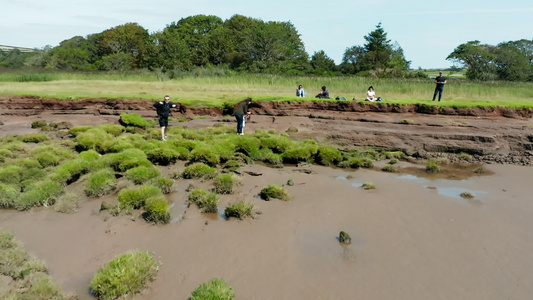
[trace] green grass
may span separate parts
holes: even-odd
[[[203,212],[212,213],[217,212],[218,210],[219,197],[217,194],[209,192],[201,188],[197,188],[190,192],[188,199],[189,203],[193,203],[197,205]]]
[[[247,203],[243,201],[241,201],[230,205],[226,207],[224,212],[226,217],[229,218],[237,218],[242,220],[244,218],[252,216],[254,205],[251,203]]]
[[[144,218],[149,221],[156,223],[168,223],[170,220],[170,207],[167,200],[162,196],[152,197],[147,199],[145,203],[145,211]]]
[[[133,72],[129,74],[97,73],[78,73],[53,73],[53,81],[38,81],[15,82],[6,78],[11,75],[3,73],[0,79],[0,95],[30,95],[68,100],[86,98],[107,98],[111,99],[124,98],[158,100],[165,94],[171,95],[173,101],[196,107],[204,106],[211,107],[223,107],[225,103],[233,104],[245,98],[250,97],[257,101],[314,101],[313,94],[319,91],[322,85],[326,85],[332,97],[342,96],[348,99],[356,98],[363,99],[369,86],[373,85],[380,96],[385,99],[385,103],[404,104],[415,104],[424,103],[429,105],[466,107],[485,106],[533,107],[533,83],[507,82],[474,82],[460,79],[448,81],[443,100],[439,103],[431,103],[434,87],[433,79],[382,79],[346,76],[336,77],[304,76],[299,77],[262,74],[241,74],[229,76],[186,76],[182,78],[159,82],[154,73]],[[292,95],[296,84],[303,84],[310,96],[303,99]],[[42,74],[37,72],[25,75],[32,76]]]
[[[114,170],[108,168],[102,169],[90,174],[86,184],[85,193],[90,197],[94,198],[103,196],[108,194],[115,190],[117,181]]]
[[[223,280],[219,278],[215,278],[207,282],[202,284],[197,288],[193,291],[190,300],[232,300],[235,298],[235,294],[232,288]]]
[[[97,271],[91,282],[91,287],[95,295],[100,299],[115,299],[120,297],[131,296],[141,291],[155,276],[158,271],[158,267],[156,261],[152,255],[143,251],[132,251],[117,256]]]
[[[276,185],[270,185],[265,187],[261,190],[260,195],[261,199],[268,201],[272,198],[278,199],[286,201],[290,200],[291,198],[287,191],[282,186]]]
[[[224,173],[226,174],[221,174],[216,177],[214,181],[215,191],[216,193],[221,194],[230,194],[234,193],[235,189],[236,186],[240,183],[240,179],[237,175],[229,173]]]

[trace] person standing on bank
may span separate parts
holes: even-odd
[[[247,98],[239,103],[236,108],[234,112],[234,115],[237,121],[237,134],[242,135],[244,135],[243,130],[244,120],[245,118],[249,119],[251,114],[252,113],[248,111],[248,106],[252,103],[252,99],[251,98]]]
[[[178,106],[170,101],[170,98],[167,94],[164,98],[164,101],[157,102],[152,105],[156,108],[159,122],[161,129],[161,137],[164,142],[167,138],[166,134],[168,126],[168,119],[170,111],[170,108],[175,108]]]
[[[438,100],[439,102],[441,101],[441,97],[443,92],[444,86],[447,82],[445,77],[441,75],[443,75],[442,70],[440,73],[439,71],[439,76],[435,78],[435,83],[436,85],[432,101],[435,101],[437,93],[439,94]]]

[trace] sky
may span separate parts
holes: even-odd
[[[484,44],[496,45],[502,42],[533,38],[533,1],[529,0],[454,0],[440,1],[418,0],[402,0],[398,1],[382,0],[365,1],[359,0],[331,0],[327,1],[301,0],[286,1],[280,0],[255,1],[247,0],[197,0],[193,1],[175,0],[151,0],[147,1],[131,0],[82,0],[0,0],[0,45],[34,48],[41,48],[47,45],[56,46],[62,41],[77,36],[86,36],[134,21],[151,33],[163,30],[168,24],[193,15],[215,15],[225,20],[236,14],[268,21],[290,21],[296,28],[310,56],[321,49],[339,65],[346,48],[365,45],[365,38],[380,22],[392,43],[397,43],[403,48],[406,59],[410,61],[412,69],[447,68],[454,64],[445,58],[458,46],[469,41],[478,40]]]

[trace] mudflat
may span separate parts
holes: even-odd
[[[186,204],[188,184],[209,188],[211,183],[180,179],[176,181],[177,190],[167,196],[172,205],[170,225],[153,225],[145,222],[137,211],[131,216],[113,217],[99,211],[102,201],[113,202],[117,194],[95,199],[82,198],[82,207],[74,214],[60,214],[50,207],[37,208],[27,211],[0,210],[0,228],[12,232],[22,245],[47,264],[51,274],[66,290],[77,294],[82,299],[91,299],[89,283],[97,269],[117,255],[135,249],[151,251],[161,263],[158,275],[145,291],[133,299],[187,299],[195,288],[215,277],[223,278],[234,290],[239,299],[530,299],[533,294],[533,238],[531,234],[533,205],[530,186],[533,170],[530,166],[531,118],[521,118],[433,115],[409,112],[398,113],[314,111],[305,113],[296,109],[266,113],[257,108],[257,113],[245,127],[245,133],[259,128],[283,131],[295,127],[299,131],[291,134],[296,138],[311,137],[349,147],[369,144],[411,151],[420,155],[453,155],[460,150],[470,151],[476,163],[482,163],[493,174],[481,176],[457,177],[452,169],[446,178],[427,178],[414,171],[425,167],[416,161],[399,163],[400,173],[379,172],[379,164],[373,169],[343,169],[312,165],[287,166],[277,169],[257,164],[241,167],[242,184],[234,195],[222,195],[218,214],[206,214]],[[60,113],[49,111],[25,115],[4,113],[10,109],[2,109],[0,135],[35,132],[30,125],[34,120],[43,119],[49,122],[68,121],[74,126],[118,122],[117,114]],[[254,204],[257,214],[244,220],[224,219],[223,207],[241,200]],[[293,199],[264,201],[258,197],[261,188],[270,184],[284,185]],[[170,125],[200,128],[222,122],[233,122],[232,118],[213,114],[204,119],[193,119],[189,110],[190,122],[175,122]],[[348,232],[353,240],[349,246],[338,242],[339,231]],[[183,162],[167,167],[159,167],[163,175],[184,167]],[[82,194],[84,182],[76,182],[67,189]],[[373,183],[377,189],[367,191],[359,187],[364,183]],[[469,200],[459,197],[461,192],[469,192],[475,197]],[[285,185],[290,178],[295,182],[293,186]]]

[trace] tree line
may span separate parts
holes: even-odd
[[[160,31],[151,33],[136,23],[129,23],[111,28],[99,33],[91,34],[86,37],[76,36],[62,42],[56,47],[47,47],[32,53],[22,53],[16,49],[6,52],[0,51],[0,66],[7,67],[29,66],[55,70],[125,70],[146,69],[166,74],[171,78],[185,71],[200,67],[213,67],[240,72],[265,73],[296,75],[312,74],[325,75],[353,74],[362,76],[399,77],[426,76],[421,72],[408,72],[410,65],[398,43],[392,43],[380,22],[368,35],[364,36],[365,44],[347,47],[339,66],[322,50],[316,52],[309,58],[299,33],[291,22],[268,22],[236,14],[225,21],[216,16],[196,15],[173,22]],[[501,44],[497,46],[482,45],[476,41],[461,45],[447,58],[467,68],[467,78],[481,80],[503,79],[508,80],[533,80],[532,73],[533,66],[531,61],[533,40],[521,40]]]

